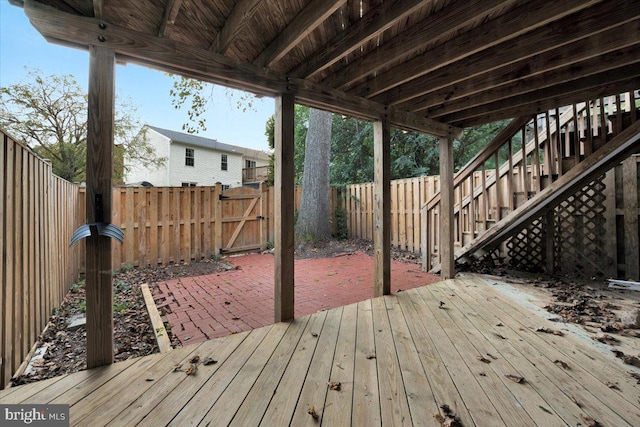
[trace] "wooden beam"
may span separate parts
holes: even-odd
[[[262,3],[261,0],[238,0],[234,8],[226,20],[222,28],[218,33],[215,39],[210,46],[209,50],[219,53],[224,54],[233,41],[245,28]]]
[[[400,33],[395,37],[385,42],[376,49],[360,57],[338,72],[332,74],[321,82],[327,86],[337,88],[342,88],[367,76],[404,57],[417,51],[426,45],[444,39],[474,20],[493,11],[497,7],[502,7],[512,1],[498,0],[458,0],[437,12],[428,16],[420,22]]]
[[[390,264],[391,226],[390,221],[391,215],[390,172],[390,129],[388,121],[384,119],[374,122],[374,236],[374,255],[375,259],[374,280],[374,296],[388,295],[391,291],[390,276]]]
[[[252,63],[264,67],[268,67],[283,57],[294,47],[341,7],[346,3],[346,0],[313,0],[291,21],[263,51]]]
[[[623,178],[624,230],[625,279],[636,281],[640,279],[640,260],[638,234],[639,229],[638,222],[638,163],[635,156],[631,156],[623,162],[622,167]]]
[[[328,67],[350,52],[381,33],[393,25],[399,20],[409,15],[430,2],[425,0],[391,0],[383,2],[372,8],[360,19],[351,25],[344,31],[325,44],[311,56],[306,59],[300,64],[290,71],[291,75],[302,78],[308,78]]]
[[[468,63],[465,69],[468,74],[464,79],[434,90],[428,87],[429,92],[396,105],[400,109],[422,113],[433,107],[439,106],[444,103],[470,96],[497,86],[503,85],[546,72],[564,67],[570,64],[590,59],[638,43],[637,35],[640,31],[640,19],[600,33],[536,55],[489,71],[484,68],[476,68],[475,64]],[[501,54],[498,50],[490,54]]]
[[[274,181],[275,193],[274,197],[275,215],[274,221],[275,239],[275,274],[274,279],[275,287],[275,322],[287,321],[294,317],[294,224],[295,188],[294,179],[295,175],[294,164],[294,97],[290,94],[284,94],[276,98],[275,124]]]
[[[503,111],[508,111],[520,106],[527,106],[537,101],[541,101],[559,96],[565,96],[569,93],[574,93],[578,94],[582,91],[595,88],[599,88],[603,85],[618,81],[622,81],[640,75],[640,68],[637,64],[640,58],[636,58],[636,63],[593,75],[578,78],[574,80],[536,90],[528,91],[506,98],[442,116],[442,120],[448,122],[460,122],[490,113],[493,114]],[[567,105],[558,103],[556,105]]]
[[[115,50],[100,46],[90,46],[89,51],[90,55],[88,103],[86,186],[86,207],[88,223],[111,221],[112,201],[113,147],[114,141],[113,129],[114,117],[115,85]],[[86,239],[86,302],[87,368],[92,368],[113,363],[113,309],[111,241],[109,237],[93,235]]]
[[[508,40],[515,39],[537,28],[548,27],[550,31],[557,31],[554,27],[547,24],[597,3],[602,0],[567,0],[562,2],[543,2],[527,3],[504,14],[470,31],[463,33],[443,44],[439,45],[404,63],[379,74],[373,79],[365,82],[353,88],[349,93],[361,96],[371,97],[376,96],[405,83],[450,64],[456,62]],[[466,66],[461,66],[458,72],[464,74]],[[402,93],[412,93],[403,87]],[[612,8],[606,7],[608,13]],[[572,21],[571,28],[576,24]],[[523,55],[522,51],[517,54]]]
[[[452,279],[455,275],[454,244],[454,171],[453,144],[453,138],[449,137],[447,138],[440,138],[439,142],[440,160],[439,158],[440,168],[440,233],[439,248],[441,271],[441,277],[444,279]]]
[[[564,85],[574,80],[581,79],[610,71],[634,64],[635,68],[640,61],[640,39],[639,44],[580,62],[572,63],[566,67],[534,76],[508,84],[488,89],[475,95],[448,102],[442,106],[427,111],[426,115],[433,118],[440,117],[475,108],[487,104],[498,102],[505,99],[518,97],[530,92],[556,86]],[[637,26],[640,32],[640,25]],[[527,95],[525,100],[529,100]]]
[[[168,34],[170,29],[174,24],[181,7],[183,0],[168,0],[164,11],[163,16],[158,32],[158,37],[166,37]]]
[[[400,129],[440,136],[462,131],[442,123],[380,104],[308,81],[279,74],[251,64],[240,63],[219,54],[171,40],[137,32],[108,23],[101,28],[101,21],[88,17],[82,17],[62,12],[33,0],[26,0],[25,12],[36,29],[51,42],[84,47],[91,45],[101,39],[101,45],[115,49],[119,59],[142,64],[154,68],[200,79],[209,82],[269,96],[276,96],[281,93],[294,94],[297,103],[367,120],[376,120],[386,114],[391,125]]]
[[[104,1],[102,0],[92,0],[94,13],[94,17],[100,19],[104,18],[103,17],[103,11]]]

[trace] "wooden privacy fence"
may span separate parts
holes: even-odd
[[[60,305],[70,286],[78,277],[80,248],[69,248],[70,238],[77,224],[78,187],[54,175],[50,165],[1,130],[2,144],[0,148],[0,162],[2,169],[0,176],[0,242],[3,260],[0,264],[0,276],[3,280],[0,295],[0,389],[5,385],[20,365],[38,336],[46,325],[51,311]]]
[[[260,190],[244,187],[222,191],[222,186],[208,187],[114,187],[112,223],[124,229],[124,243],[113,242],[112,260],[114,270],[127,266],[144,266],[183,262],[210,257],[216,254],[265,248],[274,240],[274,187],[262,186]],[[84,217],[85,203],[85,191],[82,187],[78,204],[80,218]],[[330,206],[332,213],[338,200],[337,189],[333,188],[330,193]],[[302,188],[296,187],[296,211],[300,205]],[[78,268],[84,270],[84,257],[79,257]],[[76,243],[84,251],[84,241]]]

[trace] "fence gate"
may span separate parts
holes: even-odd
[[[262,249],[266,248],[267,230],[268,224],[266,219],[266,196],[261,190],[248,187],[237,187],[222,191],[220,198],[221,207],[222,239],[221,251],[227,253]]]

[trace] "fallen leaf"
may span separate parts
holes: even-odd
[[[583,422],[586,427],[599,427],[602,425],[601,424],[591,417],[581,415],[581,418]]]
[[[502,334],[494,333],[495,336],[501,339],[506,340],[507,338],[501,335]]]
[[[536,329],[536,332],[539,332],[551,334],[559,336],[564,336],[564,334],[562,331],[556,330],[549,328],[540,327]]]
[[[625,356],[625,355],[622,351],[616,350],[615,349],[610,351],[613,353],[614,353],[615,357],[620,358],[626,357]]]
[[[623,363],[634,366],[639,367],[640,367],[640,358],[639,358],[635,356],[631,356],[627,355],[622,357]]]
[[[547,413],[551,414],[553,413],[544,407],[540,405],[539,404],[539,408],[543,411]]]
[[[501,327],[504,326],[503,323],[497,323],[496,325],[497,327]]]
[[[476,356],[477,360],[481,361],[481,362],[489,364],[490,363],[492,362],[488,359],[482,356]]]
[[[173,368],[173,372],[178,372],[182,371],[182,365],[180,364],[175,364]]]
[[[493,354],[487,353],[485,354],[491,358],[491,359],[495,360],[499,359],[497,357],[492,355]]]
[[[329,382],[328,385],[330,390],[340,391],[341,389],[341,383],[339,382]]]
[[[620,389],[617,382],[612,382],[610,381],[605,383],[609,388],[617,390],[621,390]]]
[[[154,379],[152,378],[146,378],[145,381],[150,382],[154,381]]]
[[[369,353],[366,357],[366,359],[375,359],[376,357],[375,353]]]
[[[639,373],[630,371],[629,373],[631,377],[637,380],[638,384],[640,384],[640,375]]]
[[[195,375],[197,371],[198,368],[196,364],[191,364],[187,370],[185,371],[186,375]]]
[[[311,415],[314,420],[315,420],[319,419],[319,415],[316,411],[314,406],[310,406],[312,407],[308,410],[308,414]]]
[[[209,357],[205,357],[202,362],[205,366],[218,363],[217,360],[215,360]]]
[[[566,370],[570,370],[571,369],[569,365],[565,362],[561,360],[557,359],[553,362],[561,367]]]
[[[199,355],[196,355],[190,359],[189,362],[189,363],[193,364],[197,364],[200,360],[200,359]]]
[[[608,334],[603,334],[605,335],[593,337],[593,339],[605,344],[612,345],[616,345],[620,343],[620,340]]]
[[[504,375],[507,377],[507,378],[517,383],[521,383],[525,382],[525,381],[524,377],[519,376],[511,374]]]
[[[441,301],[439,303],[439,308],[441,309],[445,308],[444,305],[445,307],[445,302]]]
[[[479,375],[485,377],[486,377],[486,373],[482,372],[480,372]]]
[[[311,334],[313,337],[317,337],[319,335],[315,332],[311,332]]]

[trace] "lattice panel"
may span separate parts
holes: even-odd
[[[606,237],[604,224],[606,220],[604,214],[606,209],[605,203],[603,175],[581,189],[561,203],[554,211],[557,224],[555,240],[556,244],[556,271],[566,274],[574,274],[586,278],[606,276],[607,267],[613,261],[604,250]]]
[[[514,237],[508,240],[506,244],[510,268],[511,267],[518,270],[527,271],[538,271],[542,269],[544,265],[543,244],[543,230],[542,221],[538,219]]]

